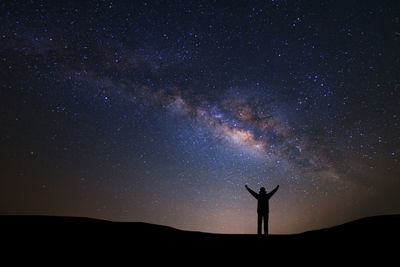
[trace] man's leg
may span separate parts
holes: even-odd
[[[269,218],[269,214],[268,213],[263,216],[264,218],[264,234],[267,235],[269,234],[268,229]]]
[[[261,231],[262,227],[262,215],[260,214],[258,214],[257,225],[257,234],[260,235],[263,233]]]

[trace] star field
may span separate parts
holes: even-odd
[[[270,228],[272,233],[292,233],[330,226],[361,217],[400,212],[400,175],[400,70],[400,9],[396,1],[274,1],[208,1],[7,1],[1,4],[1,30],[0,157],[2,163],[0,185],[0,213],[5,214],[39,214],[81,216],[127,221],[144,221],[191,230],[234,233],[254,233],[256,228],[256,204],[244,187],[245,183],[256,190],[263,185],[270,191],[279,183],[280,189],[271,200]]]

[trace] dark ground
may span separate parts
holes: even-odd
[[[67,261],[79,256],[100,260],[104,257],[111,258],[117,261],[122,259],[133,263],[144,260],[151,263],[183,261],[188,265],[195,265],[217,261],[229,263],[253,263],[289,262],[306,262],[317,265],[328,263],[345,263],[350,259],[354,262],[385,261],[396,260],[399,253],[400,229],[400,215],[386,215],[364,218],[334,227],[291,235],[272,235],[267,238],[263,236],[236,234],[214,234],[198,232],[184,231],[165,226],[136,222],[114,222],[87,218],[69,217],[34,216],[0,216],[1,238],[3,245],[3,255],[11,254],[24,255],[42,255],[43,259],[56,256]]]

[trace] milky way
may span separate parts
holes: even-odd
[[[82,216],[127,221],[142,221],[168,225],[183,229],[217,232],[254,233],[256,228],[256,204],[244,187],[245,183],[255,190],[264,185],[269,191],[279,183],[280,189],[271,201],[271,233],[292,233],[325,227],[366,216],[400,212],[400,181],[399,42],[399,9],[396,1],[344,1],[274,1],[238,2],[206,1],[127,1],[113,2],[103,1],[9,2],[1,4],[1,40],[0,157],[2,163],[0,185],[0,213],[5,214],[41,214]]]

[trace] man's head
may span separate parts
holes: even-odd
[[[262,194],[266,194],[267,193],[265,188],[263,187],[261,187],[259,193]]]

